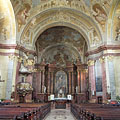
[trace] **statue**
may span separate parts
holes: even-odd
[[[63,92],[62,88],[60,88],[59,93],[62,94]]]
[[[46,86],[44,86],[44,93],[46,93]]]
[[[120,41],[120,29],[118,29],[116,38],[115,39],[116,41]]]
[[[96,4],[94,5],[93,6],[93,16],[98,23],[102,25],[102,27],[104,27],[107,17],[107,15],[101,5],[100,7],[100,4]]]
[[[25,4],[24,3],[23,8],[22,7],[18,13],[17,18],[19,29],[17,30],[20,30],[21,26],[26,24],[26,20],[29,15],[29,10],[30,12],[31,6],[29,4]]]

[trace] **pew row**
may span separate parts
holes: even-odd
[[[78,120],[120,120],[120,113],[119,115],[120,111],[120,107],[108,106],[97,104],[78,104],[80,105],[76,104],[71,104],[71,111],[76,118]]]
[[[43,120],[46,115],[50,112],[51,108],[51,104],[50,103],[46,104],[48,103],[44,104],[20,104],[12,105],[0,106],[0,120]]]

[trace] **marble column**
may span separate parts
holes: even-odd
[[[106,69],[105,62],[104,60],[101,64],[102,68],[101,66],[102,70],[102,83],[103,97],[103,102],[106,102],[107,98],[106,94],[107,96],[107,88],[106,75]]]
[[[72,71],[72,93],[74,94],[75,93],[74,89],[75,85],[74,77],[74,73]]]
[[[81,72],[81,93],[83,93],[84,85],[84,78],[83,69]]]
[[[53,94],[53,79],[54,77],[53,72],[51,72],[51,94]]]
[[[15,88],[15,98],[14,102],[19,102],[19,97],[17,93],[17,89],[16,86],[19,81],[19,71],[21,63],[19,61],[17,64],[16,75]]]
[[[86,78],[85,73],[86,75],[85,70],[83,70],[81,76],[81,92],[85,92],[86,90]]]
[[[47,83],[47,93],[50,93],[50,78],[51,80],[50,76],[50,72],[48,72],[48,76]]]
[[[26,82],[30,83],[32,87],[33,74],[32,73],[30,74],[26,77]],[[32,94],[27,94],[25,98],[26,102],[32,102]],[[33,67],[32,66],[28,66],[29,69],[33,69]]]
[[[111,86],[109,86],[111,95],[111,100],[116,100],[116,92],[115,83],[115,79],[114,66],[112,59],[106,61],[109,61],[107,62],[108,66],[108,72],[109,82],[111,82],[107,84]]]
[[[90,60],[88,64],[89,64],[88,68],[89,74],[89,87],[90,91],[89,92],[91,93],[91,97],[95,95],[96,90],[95,77],[95,72],[94,65],[94,61]],[[94,100],[93,102],[95,102]]]
[[[78,93],[80,93],[80,88],[81,90],[80,83],[80,71],[79,70],[77,71],[78,75],[77,78],[78,76],[77,80],[78,78]]]
[[[42,93],[44,93],[44,71],[41,71],[41,75],[42,83]]]
[[[71,94],[71,72],[69,72],[69,94]]]
[[[40,87],[39,92],[42,93],[42,85],[41,74],[41,70],[39,73],[39,80],[40,82],[39,89]]]
[[[37,86],[36,84],[37,88],[37,92],[40,93],[41,93],[41,71],[40,71],[38,72],[37,73],[37,82],[36,80]]]

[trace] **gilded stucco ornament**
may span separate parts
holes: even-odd
[[[100,63],[104,63],[105,62],[105,58],[107,57],[103,56],[99,58]]]
[[[107,57],[108,61],[113,61],[113,60],[115,56],[111,55],[110,55],[108,56]]]
[[[93,60],[89,60],[88,62],[88,66],[93,66],[95,63],[95,61]]]
[[[34,24],[31,25],[32,22],[28,25],[24,31],[23,35],[22,33],[21,41],[22,43],[26,43],[26,44],[34,42],[32,41],[33,39],[32,33],[34,30],[34,33],[38,32],[43,26],[53,23],[58,22],[62,22],[71,23],[77,26],[81,26],[82,28],[87,29],[87,26],[85,24],[81,23],[81,21],[71,14],[67,13],[63,11],[58,11],[53,14],[50,14],[41,20],[40,21],[38,16],[38,19],[36,16],[35,20],[36,19],[34,23]],[[38,30],[37,28],[38,26]]]
[[[89,34],[90,42],[91,46],[95,46],[99,44],[101,42],[99,38],[95,29],[93,27],[91,30],[90,28]]]
[[[42,3],[41,1],[41,4],[37,7],[39,10],[39,12],[44,11],[46,9],[54,8],[58,7],[62,7],[73,8],[78,10],[86,14],[90,15],[89,7],[85,4],[84,0],[48,0],[50,1],[46,1]]]
[[[21,39],[22,44],[23,43],[27,43],[28,44],[32,42],[33,30],[33,28],[36,24],[36,18],[33,18],[30,23],[28,27],[27,28],[27,29],[24,33],[24,35]]]

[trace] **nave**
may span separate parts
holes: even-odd
[[[47,114],[49,115],[44,119],[47,120],[76,120],[73,116],[71,112],[70,113],[70,109],[52,109],[50,113],[51,114]]]

